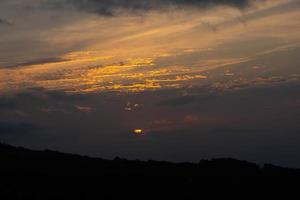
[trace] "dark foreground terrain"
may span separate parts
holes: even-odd
[[[299,184],[300,176],[300,169],[295,169],[283,168],[270,165],[265,165],[261,167],[256,164],[232,159],[223,159],[203,160],[196,164],[188,163],[177,163],[150,161],[131,161],[117,158],[113,160],[107,160],[63,153],[48,150],[40,151],[34,151],[23,148],[0,144],[0,199],[113,199],[200,199],[206,195],[214,196],[216,195],[237,194],[243,191],[243,197],[255,194],[262,191],[274,194],[285,186],[296,186],[288,189],[296,191]]]

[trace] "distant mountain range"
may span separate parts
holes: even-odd
[[[220,189],[229,192],[238,188],[243,191],[249,191],[266,190],[267,186],[276,186],[300,180],[300,169],[294,169],[279,167],[267,164],[261,167],[253,163],[227,158],[207,160],[202,160],[198,163],[176,163],[156,161],[149,161],[129,160],[118,158],[112,160],[108,160],[58,152],[49,150],[40,151],[36,151],[4,144],[0,144],[0,199],[85,199],[120,199],[124,198],[139,199],[198,199],[205,194],[213,195],[217,195]]]

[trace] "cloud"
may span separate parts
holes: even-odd
[[[9,111],[25,108],[32,111],[34,107],[35,108],[40,108],[45,107],[49,105],[58,105],[66,103],[75,103],[80,102],[84,99],[84,95],[71,94],[67,94],[61,91],[49,91],[42,88],[32,88],[18,93],[8,94],[1,94],[0,97],[0,112],[4,110],[11,110]]]
[[[26,62],[22,62],[17,64],[5,66],[2,68],[11,68],[22,67],[34,65],[41,65],[46,64],[57,63],[62,62],[69,61],[69,60],[57,57],[51,57],[47,58],[41,58],[34,60]]]
[[[158,105],[163,106],[169,105],[172,106],[180,106],[192,103],[198,102],[199,100],[199,96],[193,95],[189,96],[185,96],[169,99],[161,101],[163,102],[158,103]]]
[[[93,110],[94,109],[88,106],[85,106],[75,105],[75,108],[79,111],[83,113],[91,113]]]
[[[5,134],[23,134],[30,133],[37,129],[34,125],[26,123],[20,123],[4,122],[0,122],[0,133],[2,137],[4,133]]]
[[[1,24],[4,25],[12,25],[12,22],[9,21],[5,19],[1,18],[0,19],[0,26]]]
[[[173,106],[177,107],[181,106],[202,105],[210,104],[215,109],[217,104],[219,104],[221,98],[223,103],[220,107],[225,103],[228,107],[237,108],[241,106],[239,111],[247,107],[256,106],[256,104],[263,104],[260,102],[268,102],[269,105],[277,103],[279,104],[285,101],[287,102],[291,102],[299,98],[298,92],[296,92],[300,86],[298,81],[293,81],[289,79],[279,79],[276,77],[271,77],[264,79],[256,79],[250,82],[243,84],[220,90],[213,90],[209,87],[204,87],[197,89],[189,90],[193,94],[182,96],[178,96],[164,99],[157,104],[157,106]],[[234,90],[233,91],[234,87],[243,89],[237,90],[239,89]],[[253,104],[248,104],[249,101]],[[241,102],[243,98],[245,101]],[[258,81],[257,83],[254,81]]]
[[[148,11],[159,10],[166,10],[174,8],[193,8],[204,9],[213,6],[230,6],[240,8],[245,8],[251,4],[251,0],[54,0],[46,0],[42,2],[44,6],[52,8],[74,8],[83,11],[89,12],[96,13],[103,16],[114,16],[119,14],[123,11],[136,12],[140,13]]]

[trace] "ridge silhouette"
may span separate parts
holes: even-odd
[[[272,165],[266,164],[261,167],[254,163],[229,158],[225,158],[208,160],[202,160],[198,163],[176,163],[150,160],[150,161],[129,160],[118,158],[112,160],[108,160],[58,152],[49,150],[40,151],[30,150],[25,148],[12,146],[5,144],[0,144],[0,199],[116,199],[128,197],[132,199],[197,199],[201,197],[206,193],[213,195],[212,191],[220,191],[220,189],[228,191],[232,190],[232,188],[246,190],[256,188],[256,190],[265,190],[267,186],[275,186],[279,183],[289,183],[300,180],[300,169],[285,168]]]

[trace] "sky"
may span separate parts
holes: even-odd
[[[129,159],[154,160],[164,160],[176,162],[197,162],[202,159],[229,157],[260,163],[269,163],[291,167],[300,167],[300,59],[300,0],[93,0],[0,0],[0,142],[36,149],[50,149],[111,159],[117,156]]]

